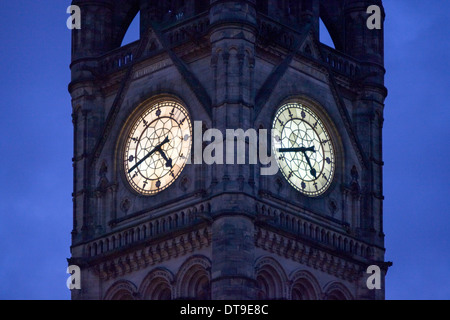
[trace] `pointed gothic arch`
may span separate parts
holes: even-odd
[[[139,40],[140,38],[140,11],[138,11],[131,22],[130,23],[123,37],[121,44],[121,47]]]
[[[320,42],[327,45],[332,48],[335,49],[336,45],[335,47],[334,41],[328,29],[321,18],[319,18],[319,26],[320,26],[319,30]]]
[[[139,0],[130,0],[132,1],[121,2],[119,7],[118,3],[114,5],[114,18],[117,22],[115,25],[113,47],[120,47],[129,28],[135,18],[140,11],[140,5]]]
[[[330,36],[333,42],[336,49],[343,52],[344,46],[344,41],[343,37],[344,31],[343,33],[341,22],[339,18],[342,14],[342,5],[339,0],[321,0],[320,7],[320,17]]]

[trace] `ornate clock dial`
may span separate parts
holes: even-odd
[[[187,110],[180,104],[174,101],[163,101],[151,105],[143,112],[133,124],[125,145],[124,158],[124,169],[127,180],[134,190],[143,195],[153,195],[167,188],[177,179],[184,167],[190,154],[192,139],[192,128]]]
[[[273,125],[273,141],[275,157],[283,175],[292,186],[302,193],[311,197],[315,197],[324,193],[329,187],[333,179],[335,168],[335,155],[332,141],[323,123],[313,111],[304,105],[297,103],[288,103],[280,108],[276,115]]]

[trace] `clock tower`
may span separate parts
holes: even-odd
[[[385,19],[381,0],[257,0],[235,1],[229,0],[76,0],[72,2],[81,8],[81,30],[73,29],[70,93],[72,97],[74,134],[74,158],[73,226],[70,265],[79,265],[81,272],[81,289],[72,291],[72,299],[144,299],[159,300],[182,299],[289,299],[384,299],[384,279],[389,263],[384,261],[382,128],[385,96],[383,29],[369,29],[367,8],[374,4],[381,9],[381,23]],[[140,40],[121,47],[125,32],[139,11],[140,15]],[[367,287],[368,266],[380,267],[381,290],[371,290]],[[254,151],[250,132],[257,132],[258,145],[268,145],[267,152],[258,151],[258,156],[274,160],[269,163],[251,161]],[[319,42],[319,19],[323,20],[333,40],[335,49]],[[240,141],[244,147],[235,154],[227,146]],[[229,131],[246,133],[229,137]],[[220,161],[221,155],[231,161]]]

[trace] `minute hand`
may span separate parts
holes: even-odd
[[[168,135],[163,142],[155,147],[152,151],[151,151],[142,159],[133,166],[128,172],[128,174],[129,174],[142,164],[142,163],[150,157],[155,153],[161,150],[162,146],[169,142],[170,141]]]
[[[313,177],[316,178],[317,178],[317,173],[316,169],[314,169],[307,154],[305,153],[307,152],[303,152],[304,155],[310,168],[311,168],[310,172]]]

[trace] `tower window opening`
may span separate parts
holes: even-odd
[[[130,25],[123,39],[121,47],[139,40],[140,38],[140,13],[138,13]]]
[[[327,45],[332,48],[335,49],[335,46],[331,36],[327,28],[321,18],[320,21],[320,32],[319,30],[320,36],[320,42]]]

